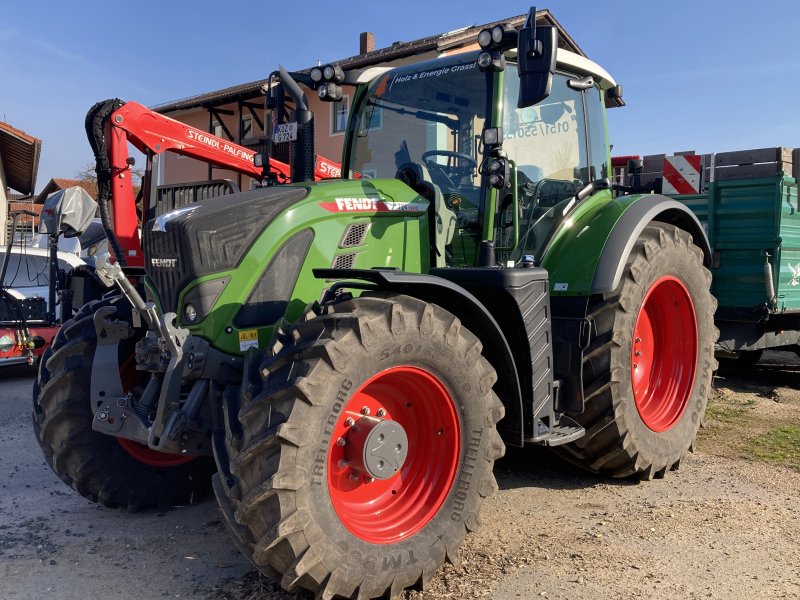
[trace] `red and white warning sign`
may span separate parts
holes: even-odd
[[[662,193],[667,194],[696,194],[700,192],[702,163],[702,155],[677,155],[675,156],[666,156],[664,160]]]

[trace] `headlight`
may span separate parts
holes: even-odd
[[[310,77],[312,81],[316,83],[322,80],[323,74],[323,70],[318,67],[316,67],[311,69],[310,73]]]
[[[335,71],[332,65],[326,65],[323,70],[323,75],[326,80],[330,80],[334,79]]]
[[[328,94],[328,85],[326,84],[321,84],[318,88],[318,94],[320,99],[324,100],[327,98]]]
[[[189,323],[194,323],[197,318],[197,311],[195,307],[192,303],[186,303],[184,307],[184,316],[185,320]]]
[[[486,48],[492,44],[492,31],[488,29],[482,29],[478,35],[478,42],[481,48]]]

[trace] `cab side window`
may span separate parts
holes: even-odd
[[[600,88],[594,85],[584,90],[570,88],[569,81],[575,77],[558,73],[554,75],[550,95],[537,105],[520,109],[516,107],[520,80],[509,72],[506,78],[503,117],[504,149],[517,166],[520,233],[519,245],[507,258],[518,260],[524,255],[531,255],[539,259],[552,232],[562,221],[573,202],[576,192],[591,181],[607,176],[608,170],[605,117]],[[511,237],[510,205],[507,198],[502,203],[497,221],[496,239],[502,241]]]
[[[596,86],[585,90],[585,104],[586,108],[589,138],[590,160],[590,180],[595,180],[610,177],[609,160],[609,152],[607,142],[607,129],[603,99],[603,94]]]
[[[503,148],[516,163],[522,180],[539,186],[536,200],[539,206],[552,206],[570,195],[590,180],[586,125],[582,92],[567,86],[568,77],[557,73],[554,77],[550,96],[537,105],[521,109],[516,108],[519,85],[519,79],[510,74],[507,78],[503,124],[504,139]]]

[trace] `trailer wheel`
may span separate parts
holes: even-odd
[[[230,426],[227,445],[232,475],[231,481],[215,480],[215,489],[231,530],[252,561],[268,574],[279,573],[284,589],[304,588],[324,598],[393,596],[409,586],[427,581],[445,560],[455,561],[464,535],[480,526],[479,505],[497,488],[491,467],[505,451],[495,426],[505,410],[492,389],[497,374],[481,354],[482,345],[450,312],[407,296],[371,296],[340,302],[296,325],[278,340],[259,368],[246,367],[240,397],[241,436]],[[228,406],[225,414],[237,413]]]
[[[710,272],[702,266],[702,255],[688,233],[669,224],[653,223],[643,230],[630,254],[620,286],[612,293],[590,305],[589,318],[593,325],[593,340],[584,355],[583,372],[585,403],[584,412],[572,416],[587,429],[584,437],[555,449],[563,457],[590,471],[613,477],[633,476],[644,479],[663,476],[667,470],[677,469],[686,452],[692,449],[705,409],[716,364],[713,348],[719,332],[712,321],[717,302],[710,293]]]
[[[59,478],[89,500],[111,507],[123,506],[132,512],[151,505],[164,509],[175,503],[191,502],[208,490],[214,467],[213,460],[197,458],[192,460],[167,454],[152,456],[156,453],[140,445],[92,431],[91,425],[93,418],[89,398],[92,364],[96,343],[93,315],[100,307],[116,304],[119,318],[124,320],[131,315],[126,301],[114,297],[89,304],[70,322],[65,323],[51,346],[52,352],[41,365],[38,379],[34,385],[33,428],[46,460]],[[120,345],[120,365],[124,385],[134,390],[136,372],[132,370],[133,339]]]

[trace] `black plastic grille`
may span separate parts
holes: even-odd
[[[349,224],[338,247],[343,248],[358,246],[362,245],[369,225],[368,223]]]
[[[237,266],[250,247],[271,221],[287,207],[305,197],[309,190],[299,187],[269,187],[205,200],[189,207],[171,218],[169,213],[148,222],[145,227],[143,243],[147,276],[157,291],[164,312],[176,312],[179,292],[197,277],[231,269]]]
[[[334,269],[348,269],[353,268],[357,254],[355,252],[350,254],[340,255],[336,257],[332,265]]]

